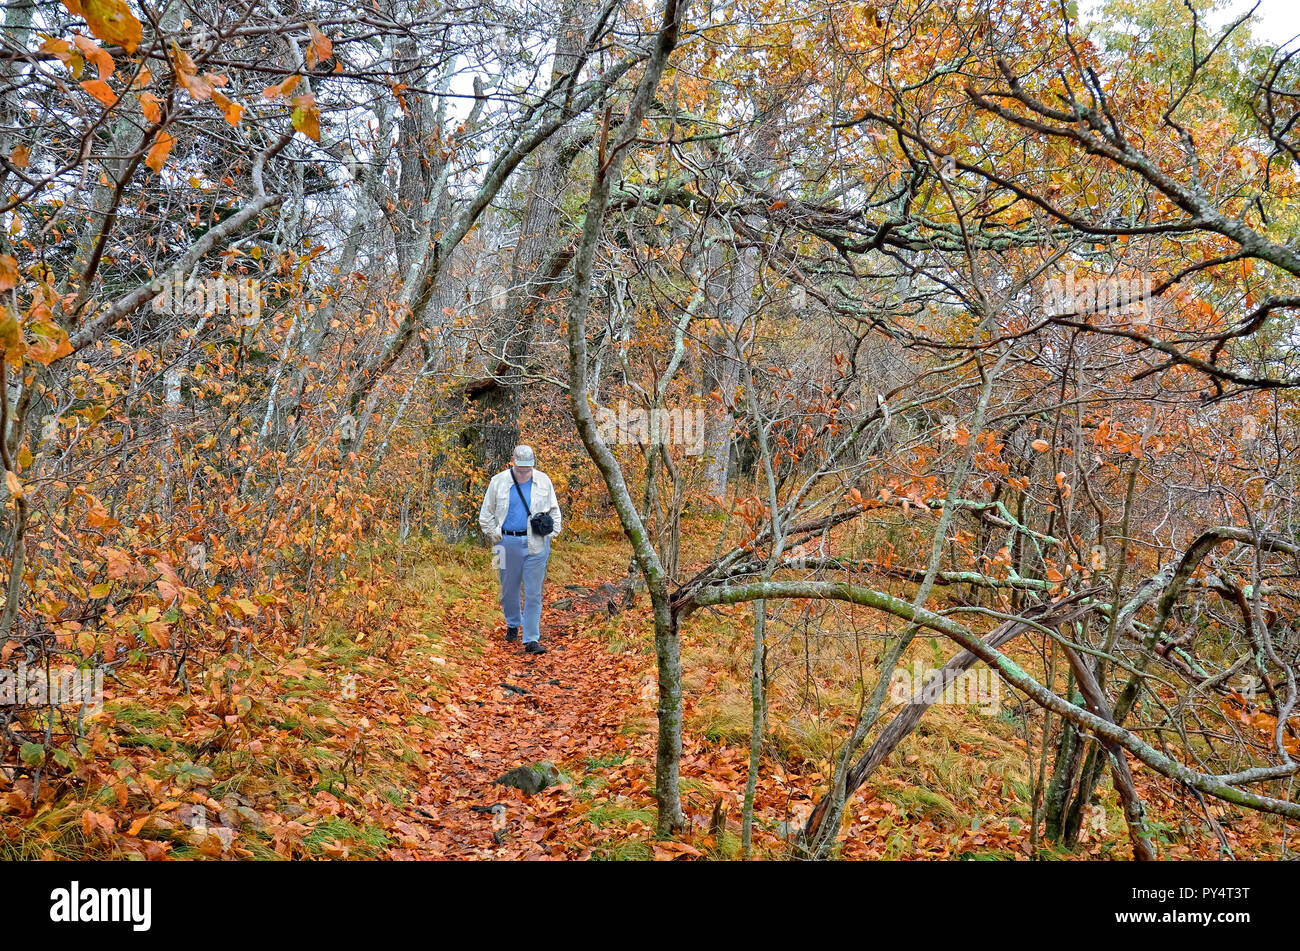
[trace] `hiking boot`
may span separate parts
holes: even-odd
[[[513,642],[519,638],[519,627],[507,627],[506,638],[505,638],[507,642]]]
[[[538,640],[524,645],[524,653],[533,654],[543,654],[547,652],[547,650]]]

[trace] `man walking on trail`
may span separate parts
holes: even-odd
[[[561,514],[551,479],[535,467],[535,457],[531,446],[519,445],[514,450],[511,466],[491,479],[480,512],[479,521],[481,529],[494,545],[494,561],[500,573],[502,607],[507,626],[506,641],[516,641],[522,628],[524,651],[531,654],[545,653],[546,649],[540,642],[540,623],[542,608],[542,590],[552,538],[560,532]],[[521,617],[521,585],[524,598]]]

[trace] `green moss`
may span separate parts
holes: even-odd
[[[962,852],[957,855],[958,861],[1016,861],[1020,856],[1014,852],[995,850],[985,852]]]
[[[372,857],[383,853],[389,846],[389,838],[378,825],[370,824],[360,827],[347,820],[336,818],[322,822],[313,828],[303,841],[308,850],[314,854],[321,854],[328,843],[335,841],[349,847],[351,855],[359,857]]]
[[[740,836],[729,831],[724,831],[719,837],[717,846],[709,850],[710,856],[717,859],[726,860],[737,859],[741,853],[741,841]]]
[[[629,716],[620,729],[620,733],[626,735],[635,736],[649,734],[655,729],[654,722],[646,718],[635,716]]]
[[[937,792],[928,789],[912,787],[901,791],[895,796],[890,797],[897,803],[906,815],[919,817],[931,815],[939,815],[951,819],[960,816],[960,810],[949,798]]]
[[[324,677],[318,676],[311,676],[303,678],[286,678],[284,682],[284,695],[298,697],[311,695],[331,687],[331,681]]]
[[[707,782],[703,780],[691,777],[681,777],[679,780],[679,787],[683,794],[696,793],[705,798],[712,799],[715,795],[712,786]]]
[[[176,710],[170,706],[164,710],[127,705],[110,711],[118,723],[127,725],[141,731],[156,731],[168,726],[177,727],[181,722]]]
[[[585,820],[597,828],[603,828],[615,826],[625,826],[639,821],[652,828],[655,821],[654,813],[649,810],[611,805],[603,805],[591,810],[584,816]]]
[[[615,767],[623,764],[627,759],[628,755],[625,751],[613,756],[602,758],[591,757],[585,763],[587,770],[603,769]]]
[[[172,752],[178,748],[176,741],[171,738],[156,734],[144,733],[136,733],[117,737],[117,744],[122,747],[148,747],[163,752]]]
[[[341,639],[336,643],[332,644],[329,649],[329,656],[342,667],[351,667],[368,653],[367,649],[357,644],[350,639]]]
[[[653,848],[646,842],[634,840],[614,842],[593,849],[592,859],[599,861],[650,861],[654,858]]]

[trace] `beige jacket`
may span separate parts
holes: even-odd
[[[493,477],[486,491],[479,517],[479,524],[485,536],[495,545],[500,543],[502,538],[501,528],[508,513],[511,495],[514,491],[512,470],[508,468]],[[527,538],[530,554],[540,554],[545,546],[547,537],[554,538],[561,532],[561,514],[552,481],[541,471],[533,469],[530,515],[545,512],[551,515],[554,525],[553,532],[548,536],[540,536],[533,532],[530,524]]]

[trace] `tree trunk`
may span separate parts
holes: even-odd
[[[586,450],[600,472],[647,583],[653,607],[659,691],[658,709],[659,729],[656,758],[656,795],[659,833],[667,836],[684,826],[679,785],[682,714],[680,647],[676,618],[670,604],[666,576],[616,460],[598,431],[588,392],[587,318],[590,311],[594,259],[609,201],[611,181],[620,177],[629,145],[640,132],[643,119],[677,39],[689,0],[666,0],[654,47],[628,106],[626,117],[606,154],[605,139],[597,159],[583,230],[574,266],[574,292],[568,325],[569,389],[570,410]]]

